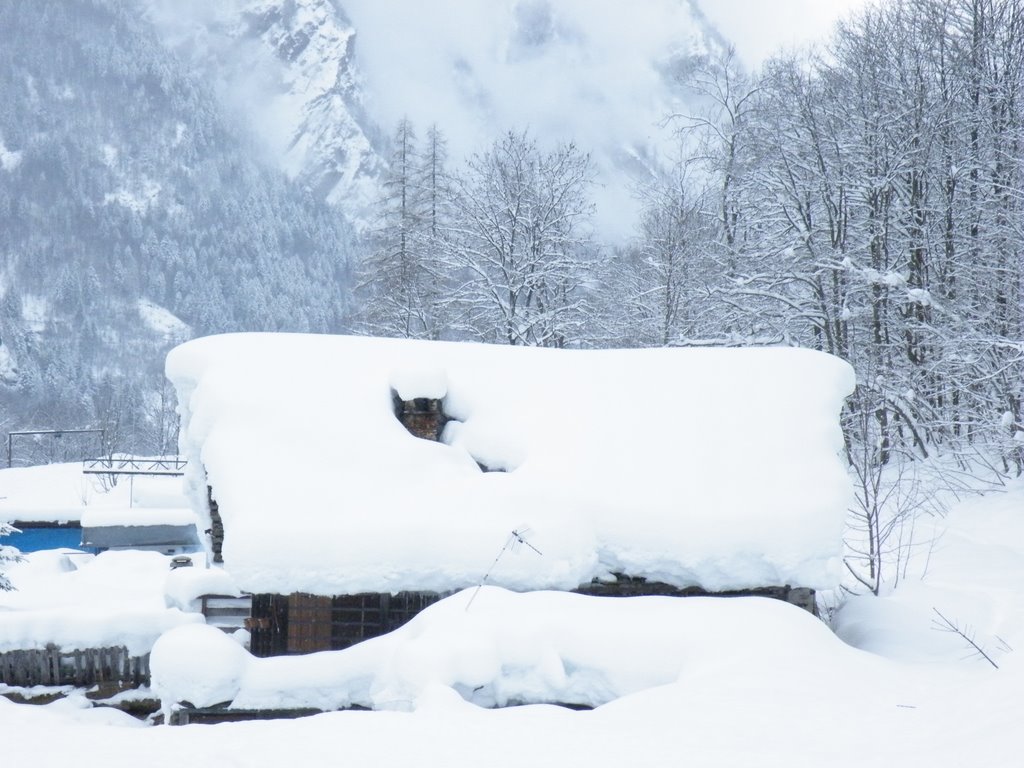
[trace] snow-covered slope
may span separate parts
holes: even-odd
[[[384,167],[375,144],[375,128],[362,109],[363,91],[354,62],[355,29],[338,4],[329,0],[232,0],[215,3],[168,0],[139,0],[167,44],[192,61],[242,120],[247,122],[272,156],[291,177],[301,179],[320,197],[340,206],[357,227],[365,225],[371,204],[379,194],[377,184]]]
[[[5,95],[0,124],[0,407],[8,429],[122,424],[118,449],[161,453],[169,448],[166,431],[159,436],[159,364],[168,345],[191,335],[229,329],[286,326],[325,330],[340,327],[345,300],[346,260],[353,240],[340,215],[260,159],[204,78],[166,49],[135,6],[122,0],[59,1],[9,0],[0,4],[0,91]]]

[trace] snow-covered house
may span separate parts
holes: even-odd
[[[484,581],[516,590],[572,590],[603,594],[765,593],[813,604],[812,590],[834,587],[839,580],[842,527],[851,492],[842,462],[838,411],[853,385],[852,369],[837,358],[804,349],[671,349],[580,351],[334,336],[241,334],[198,339],[179,346],[167,358],[167,374],[177,387],[187,484],[194,508],[214,535],[208,543],[242,590],[253,594],[252,642],[257,655],[333,649],[391,630],[440,596]]]

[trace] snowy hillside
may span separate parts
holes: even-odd
[[[193,334],[247,327],[326,331],[338,327],[345,302],[343,289],[352,233],[336,213],[287,180],[279,170],[265,167],[211,90],[183,62],[161,47],[152,30],[127,4],[110,0],[16,2],[0,3],[0,85],[6,104],[0,112],[0,407],[13,419],[8,428],[107,426],[120,448],[167,452],[174,437],[157,425],[174,407],[160,398],[162,353],[168,346]]]
[[[300,0],[291,3],[278,0],[234,0],[212,4],[197,0],[137,0],[166,43],[194,65],[238,119],[249,125],[279,166],[312,189],[317,196],[339,206],[356,225],[364,225],[372,215],[371,206],[379,194],[378,182],[383,172],[374,126],[362,109],[365,94],[354,59],[356,31],[342,9],[333,0]]]

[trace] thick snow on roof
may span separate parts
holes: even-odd
[[[177,387],[182,421],[181,450],[189,462],[186,481],[197,509],[203,506],[208,478],[225,525],[224,560],[242,590],[334,594],[413,589],[445,591],[487,581],[514,589],[568,588],[616,573],[714,589],[789,584],[823,589],[838,582],[843,521],[851,491],[840,459],[839,408],[854,384],[852,370],[839,359],[802,349],[676,349],[577,351],[333,336],[242,334],[194,339],[169,353],[166,372]],[[394,416],[393,390],[403,398],[441,397],[450,421],[439,444],[411,436]],[[508,546],[512,531],[526,528],[531,548]]]
[[[183,526],[194,525],[198,522],[195,513],[191,508],[176,508],[117,507],[113,508],[88,509],[82,513],[81,524],[83,528],[165,526]]]

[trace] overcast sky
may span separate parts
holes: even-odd
[[[727,39],[733,42],[742,60],[750,66],[758,66],[769,56],[780,48],[800,47],[825,40],[838,19],[865,5],[866,0],[696,0],[707,17]]]

